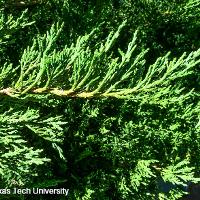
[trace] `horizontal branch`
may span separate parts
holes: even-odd
[[[114,92],[110,93],[104,93],[86,92],[77,92],[70,89],[71,90],[66,90],[55,88],[38,88],[36,89],[30,90],[29,93],[25,93],[28,94],[34,94],[39,95],[50,94],[58,96],[66,97],[81,98],[86,98],[111,97],[118,97],[121,95],[121,91]],[[1,90],[0,91],[0,95],[4,95],[14,97],[18,97],[24,94],[24,93],[19,92],[15,90],[12,88],[6,88]],[[124,95],[123,97],[125,97]]]

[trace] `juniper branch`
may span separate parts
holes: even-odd
[[[12,87],[0,89],[0,93],[19,97],[26,94],[52,94],[60,96],[72,97],[89,98],[114,97],[119,98],[134,98],[138,99],[151,98],[153,102],[158,102],[171,94],[178,100],[185,97],[180,95],[184,89],[180,84],[172,86],[172,82],[189,75],[193,72],[193,68],[199,64],[200,60],[200,50],[192,52],[188,55],[184,54],[179,58],[170,59],[169,53],[164,56],[157,59],[155,63],[149,66],[146,74],[140,73],[145,67],[145,55],[148,50],[143,50],[137,55],[133,55],[137,45],[136,46],[137,31],[135,32],[132,40],[129,44],[125,54],[119,49],[120,57],[112,58],[111,48],[119,35],[121,30],[125,25],[125,21],[119,28],[116,33],[110,33],[105,44],[100,43],[100,47],[93,51],[86,45],[94,33],[78,38],[77,43],[65,48],[61,51],[56,51],[54,44],[60,33],[63,25],[59,28],[59,24],[53,25],[50,31],[45,35],[34,39],[32,47],[28,47],[24,52],[21,59],[19,68],[22,69],[18,80]],[[1,77],[5,80],[5,69],[4,65]],[[171,93],[176,90],[176,95]],[[125,81],[130,83],[124,85]],[[190,92],[184,95],[192,94]]]

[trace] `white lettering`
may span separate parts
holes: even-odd
[[[25,188],[21,189],[15,188],[13,190],[13,194],[31,194],[31,189]]]
[[[11,193],[10,189],[0,189],[0,194],[10,194]]]
[[[66,197],[68,195],[69,189],[62,188],[58,189],[45,189],[33,188],[32,190],[33,194],[64,194]]]
[[[32,190],[33,194],[38,194],[38,188],[33,188]]]

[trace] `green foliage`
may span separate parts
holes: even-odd
[[[189,176],[193,177],[193,171],[192,173],[193,168],[190,168],[186,166],[190,163],[186,160],[184,160],[178,163],[178,164],[174,166],[170,166],[165,169],[163,169],[162,174],[161,172],[163,178],[165,182],[170,182],[174,184],[186,186],[186,184],[184,184],[188,182],[188,180]],[[193,181],[197,181],[199,180],[194,178]]]
[[[184,187],[190,182],[199,183],[200,127],[199,75],[200,55],[199,44],[197,40],[199,27],[199,1],[146,1],[142,0],[132,1],[127,0],[91,1],[52,0],[53,1],[11,1],[1,7],[0,16],[0,163],[0,188],[24,187],[69,188],[69,199],[142,199],[178,199],[185,194]],[[171,185],[167,192],[159,188],[160,180]],[[57,199],[66,198],[58,195]],[[22,195],[15,198],[23,199]],[[43,196],[38,198],[42,199],[47,198]]]
[[[26,26],[32,25],[35,22],[30,22],[28,23],[26,18],[25,17],[26,14],[28,10],[24,10],[26,11],[23,11],[20,17],[16,19],[11,15],[5,15],[5,14],[2,10],[1,12],[0,27],[1,33],[1,37],[0,44],[7,44],[8,41],[11,37],[13,33],[17,31],[17,30],[25,27]],[[15,41],[11,41],[9,42],[13,42]]]

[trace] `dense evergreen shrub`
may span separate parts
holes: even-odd
[[[185,193],[187,184],[199,182],[200,129],[199,72],[200,59],[199,28],[199,1],[192,0],[176,1],[126,0],[88,1],[54,0],[50,1],[44,0],[5,1],[1,0],[0,19],[0,152],[0,188],[32,188],[36,187],[45,188],[70,188],[68,197],[60,195],[48,197],[54,199],[141,199],[178,199]],[[17,199],[44,199],[48,196],[11,195],[1,194],[1,199],[13,198]],[[163,188],[163,184],[170,186]]]

